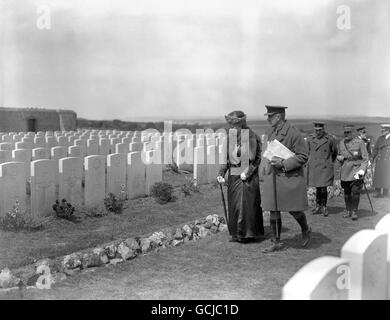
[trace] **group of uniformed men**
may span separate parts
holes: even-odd
[[[329,215],[326,205],[328,195],[327,192],[327,187],[333,185],[334,175],[334,164],[339,163],[339,179],[344,192],[345,204],[346,208],[343,216],[347,218],[351,217],[353,221],[359,219],[357,214],[360,197],[364,182],[364,177],[370,164],[376,167],[373,179],[373,185],[376,191],[374,197],[382,197],[381,191],[383,188],[383,195],[387,196],[390,185],[390,124],[383,124],[380,136],[375,144],[373,151],[371,149],[371,142],[367,135],[366,127],[362,126],[356,128],[357,134],[354,134],[354,126],[350,125],[344,126],[344,137],[337,145],[335,137],[327,133],[324,129],[324,123],[316,122],[314,124],[315,134],[311,135],[307,140],[309,151],[309,158],[307,168],[307,174],[308,186],[312,187],[316,187],[316,206],[312,213],[317,214]]]
[[[229,216],[228,223],[232,241],[245,242],[258,238],[264,233],[261,210],[269,211],[272,234],[272,245],[262,251],[266,253],[281,250],[282,246],[280,239],[282,228],[281,212],[289,212],[299,224],[302,234],[301,247],[307,247],[311,239],[311,229],[307,222],[305,211],[308,207],[307,198],[307,186],[316,188],[316,205],[312,213],[328,216],[327,202],[328,196],[327,187],[333,185],[335,178],[335,164],[338,164],[337,177],[344,191],[345,205],[344,218],[358,219],[358,206],[366,172],[371,163],[375,168],[373,183],[377,197],[388,196],[390,185],[390,124],[383,124],[381,133],[371,153],[371,142],[367,137],[366,127],[362,126],[355,128],[351,125],[344,125],[344,138],[337,142],[336,137],[326,132],[324,122],[314,122],[314,134],[304,139],[301,133],[286,120],[286,106],[266,106],[267,110],[266,115],[271,128],[267,131],[268,142],[277,140],[295,154],[294,156],[286,159],[275,157],[268,159],[264,157],[260,163],[261,144],[254,138],[250,148],[250,162],[251,172],[233,173],[234,163],[228,159],[228,166],[224,165],[221,169],[217,179],[220,184],[224,181],[224,175],[229,172],[228,188]],[[246,115],[241,111],[236,111],[226,116],[228,123],[238,130],[250,128],[246,125]],[[261,207],[256,177],[257,165],[263,182]],[[251,198],[247,198],[250,193],[255,195]],[[240,179],[245,183],[239,183]]]

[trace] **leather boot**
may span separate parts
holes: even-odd
[[[357,221],[358,219],[357,210],[352,210],[352,215],[351,216],[352,220]]]
[[[307,222],[306,217],[304,214],[298,219],[295,220],[299,223],[302,233],[302,237],[301,246],[303,247],[307,247],[309,244],[311,240],[311,229],[308,225]]]
[[[343,213],[343,218],[347,218],[351,217],[351,195],[345,194],[344,195],[344,196],[346,208]]]
[[[271,227],[272,231],[272,237],[271,239],[272,245],[261,251],[264,253],[269,253],[282,250],[283,245],[280,241],[280,236],[282,223],[281,219],[276,219],[278,220],[270,220]]]

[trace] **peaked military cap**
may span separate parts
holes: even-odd
[[[364,130],[367,128],[364,126],[360,126],[355,129],[358,131]]]
[[[382,124],[381,127],[384,128],[390,129],[388,128],[390,128],[390,124]]]
[[[349,132],[353,131],[354,127],[354,125],[344,125],[344,132]]]
[[[313,122],[315,128],[324,128],[325,123],[323,122]]]
[[[287,107],[285,106],[275,106],[265,105],[265,106],[267,109],[267,113],[263,114],[266,116],[267,115],[271,115],[280,113],[284,114],[285,113],[285,109],[287,109]]]

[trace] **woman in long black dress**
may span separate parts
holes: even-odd
[[[248,242],[260,238],[264,235],[263,217],[262,213],[259,182],[258,169],[261,159],[261,140],[246,124],[246,115],[241,111],[234,111],[225,116],[230,128],[229,132],[233,129],[237,129],[237,140],[231,138],[230,133],[227,139],[227,163],[221,166],[217,179],[218,183],[223,183],[226,172],[228,172],[228,226],[229,232],[232,237],[230,241],[243,242]],[[241,165],[241,157],[245,152],[249,157],[249,166]],[[249,141],[241,141],[243,129],[249,130]]]

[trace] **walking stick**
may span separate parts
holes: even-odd
[[[275,211],[278,211],[277,193],[276,190],[276,176],[275,167],[272,168],[273,182],[273,190],[275,206]],[[278,225],[276,221],[276,235],[277,239],[279,238],[279,234]]]
[[[223,190],[222,185],[223,184],[219,183],[220,187],[222,200],[224,211],[224,212],[226,223],[229,231],[230,233],[228,220],[227,216],[227,212],[225,199]]]
[[[363,185],[367,196],[371,207],[372,213],[374,213],[374,211],[372,203],[367,189],[366,185],[364,181],[364,178],[363,180]]]

